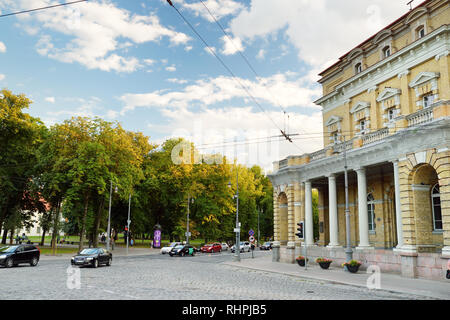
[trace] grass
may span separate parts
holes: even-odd
[[[74,254],[78,253],[78,248],[70,247],[60,247],[56,249],[56,254]],[[49,255],[53,253],[52,248],[50,247],[40,247],[41,255]]]

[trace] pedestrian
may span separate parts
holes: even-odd
[[[104,243],[106,243],[106,239],[105,234],[102,234],[101,238],[101,242]]]
[[[132,237],[130,240],[130,245],[133,246],[134,244],[134,240]]]
[[[449,258],[447,265],[447,269],[446,278],[449,279],[450,279],[450,260]]]

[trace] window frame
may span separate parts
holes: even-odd
[[[426,34],[425,31],[425,27],[426,26],[423,25],[419,26],[416,30],[416,38],[419,39],[423,38]]]
[[[424,109],[427,108],[431,107],[431,106],[434,102],[435,99],[434,94],[429,93],[424,95],[423,94],[422,100],[422,104]],[[431,103],[428,102],[429,98],[433,98],[431,100]]]
[[[430,193],[431,199],[432,215],[433,223],[432,228],[433,226],[433,231],[441,232],[443,231],[443,227],[442,210],[441,205],[440,194],[439,183],[436,183],[431,189],[431,195]],[[439,200],[440,220],[437,220],[436,220],[436,216],[434,198],[439,198]],[[441,227],[440,229],[436,227],[436,222],[440,221]],[[437,189],[437,193],[433,192]]]
[[[375,216],[375,199],[372,193],[369,193],[367,196],[367,202],[368,222],[368,229],[370,232],[374,232],[376,231]]]
[[[358,74],[362,72],[362,63],[357,63],[355,66],[355,74]]]
[[[391,51],[391,46],[387,45],[389,46],[385,46],[382,50],[383,59],[384,58],[389,58],[387,57],[391,56],[392,52]]]

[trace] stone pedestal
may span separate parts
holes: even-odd
[[[295,242],[288,242],[286,249],[287,255],[287,262],[290,263],[294,263],[296,262],[295,257],[296,259],[295,252]]]
[[[279,262],[280,260],[280,242],[278,241],[274,241],[272,247],[272,262]]]
[[[417,258],[418,254],[413,252],[402,252],[400,253],[401,257],[401,274],[403,277],[410,278],[417,278],[418,274],[417,269]]]

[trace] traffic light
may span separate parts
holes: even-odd
[[[295,235],[300,239],[304,239],[304,222],[302,221],[296,224],[298,225],[297,231],[298,231]]]

